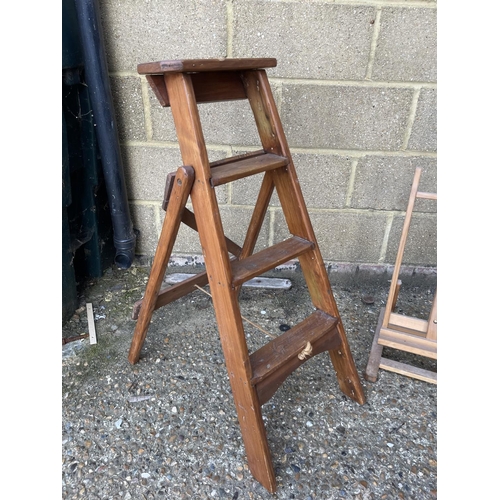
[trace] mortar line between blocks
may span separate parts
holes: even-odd
[[[229,58],[233,57],[233,45],[234,29],[233,25],[234,19],[233,0],[227,0],[226,6],[227,18],[227,38],[226,53],[226,57]]]
[[[227,186],[227,205],[232,205],[233,191],[232,186],[233,188],[233,182],[229,182]],[[228,153],[226,154],[226,158],[228,158],[232,156],[234,156],[234,151],[232,147],[230,147]]]
[[[379,259],[377,263],[383,263],[386,257],[389,238],[389,236],[391,231],[394,218],[394,213],[390,213],[387,217],[386,226],[381,246]]]
[[[160,237],[162,226],[160,210],[161,210],[160,206],[156,206],[155,209],[154,214],[155,212],[155,223],[156,227],[157,239],[161,238]]]
[[[421,90],[420,88],[414,90],[414,92],[411,105],[404,137],[403,138],[403,142],[401,148],[403,150],[407,150],[408,145],[416,115],[417,108],[420,94]]]
[[[351,206],[351,202],[354,189],[355,180],[357,167],[359,160],[359,158],[356,158],[351,161],[351,172],[347,189],[345,204],[346,208]]]
[[[376,16],[375,18],[374,29],[371,45],[369,59],[365,76],[365,80],[371,80],[373,69],[374,62],[375,58],[376,49],[380,32],[381,20],[380,22],[381,16],[381,7],[377,7]]]
[[[409,81],[399,81],[371,80],[340,80],[315,78],[307,79],[309,78],[275,77],[270,77],[269,81],[273,83],[300,85],[331,86],[343,86],[348,87],[352,86],[366,88],[430,88],[437,89],[437,82]]]
[[[274,231],[275,217],[275,213],[276,209],[274,207],[270,207],[269,210],[269,229],[268,242],[268,246],[272,246],[274,243]]]
[[[437,3],[435,2],[422,1],[418,0],[408,1],[394,0],[393,2],[385,0],[309,0],[310,3],[330,4],[357,7],[364,7],[369,6],[378,7],[415,8],[437,9]],[[280,3],[301,3],[300,0],[280,0]]]
[[[335,149],[307,147],[290,147],[291,155],[300,153],[307,154],[334,155],[355,157],[370,156],[396,156],[403,157],[416,156],[432,158],[437,158],[437,152],[414,150],[363,150]],[[179,149],[178,142],[164,141],[145,141],[127,140],[121,142],[121,146],[132,147],[141,147],[164,148]],[[215,151],[228,151],[228,147],[235,150],[256,151],[262,149],[262,146],[236,145],[229,146],[226,144],[207,144],[207,149]]]
[[[148,91],[149,85],[145,77],[141,77],[141,90],[143,105],[144,117],[146,137],[148,142],[153,139],[153,133],[151,112],[150,99],[149,101]]]

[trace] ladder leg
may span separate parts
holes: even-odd
[[[254,114],[262,143],[266,151],[288,157],[290,163],[285,167],[273,171],[274,182],[290,232],[315,243],[314,249],[300,256],[299,260],[309,289],[313,305],[327,313],[339,318],[338,331],[341,341],[340,347],[329,351],[330,356],[336,372],[340,388],[345,394],[361,404],[366,401],[360,378],[354,363],[347,339],[318,246],[303,197],[287,143],[265,71],[244,71],[245,89]]]
[[[232,273],[214,188],[209,182],[210,168],[190,75],[173,73],[164,75],[166,82],[183,162],[194,166],[196,178],[191,191],[191,197],[204,256],[221,342],[250,470],[255,478],[267,489],[272,492],[276,491],[276,481],[266,434],[256,390],[250,383],[251,371],[249,356],[236,291],[232,287]]]
[[[140,354],[155,306],[160,288],[168,263],[180,224],[183,210],[189,196],[194,179],[194,169],[189,166],[183,166],[177,170],[172,193],[167,209],[161,233],[152,266],[144,297],[136,326],[134,332],[128,358],[131,364],[135,364],[139,359]]]

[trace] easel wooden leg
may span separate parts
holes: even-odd
[[[130,363],[135,364],[139,359],[140,354],[160,289],[180,224],[184,208],[190,193],[194,178],[194,169],[189,166],[182,166],[177,171],[171,197],[167,209],[162,229],[145,293],[138,319],[134,332],[128,358]]]
[[[383,346],[378,343],[379,336],[383,321],[385,310],[385,308],[382,308],[379,315],[378,322],[373,341],[368,362],[364,374],[364,378],[372,383],[377,381],[380,364],[383,350]]]

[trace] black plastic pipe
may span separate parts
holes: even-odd
[[[96,128],[96,134],[101,156],[104,177],[110,208],[113,231],[113,240],[116,251],[115,258],[115,264],[119,267],[125,269],[131,267],[135,254],[136,234],[132,225],[124,176],[114,109],[109,80],[107,61],[102,41],[102,28],[98,0],[75,0],[84,59],[85,71],[84,75],[85,81],[88,86]]]

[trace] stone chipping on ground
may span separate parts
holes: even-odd
[[[66,343],[62,350],[62,498],[67,499],[293,499],[410,499],[421,500],[437,498],[437,385],[381,370],[376,383],[367,382],[363,377],[381,307],[385,305],[389,288],[388,280],[330,280],[367,400],[362,406],[342,394],[327,352],[313,357],[291,375],[262,409],[277,479],[277,494],[271,495],[252,476],[248,468],[210,298],[199,290],[155,311],[138,364],[131,365],[127,358],[135,323],[131,318],[133,303],[142,297],[148,277],[149,266],[134,265],[128,270],[109,269],[102,277],[81,285],[79,310],[63,327],[63,339],[88,333],[85,303],[93,304],[97,343],[90,346],[88,338]],[[273,271],[265,276],[289,278],[293,286],[288,290],[242,288],[240,299],[242,314],[275,336],[307,317],[313,310],[301,271]],[[403,283],[397,305],[399,313],[427,319],[436,285],[432,279],[410,280]],[[385,348],[384,356],[437,372],[436,361]],[[250,352],[270,340],[259,330],[244,324]]]

